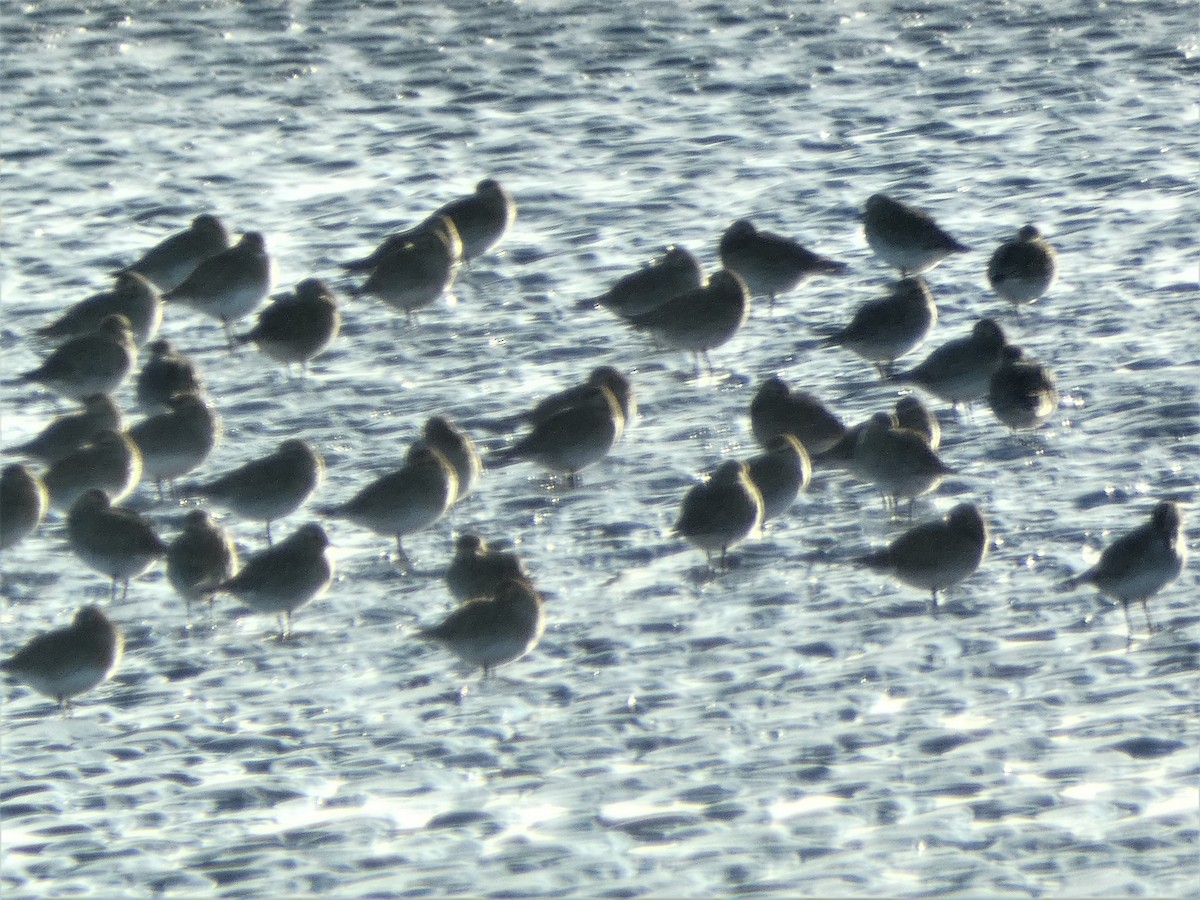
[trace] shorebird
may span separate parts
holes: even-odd
[[[317,524],[310,523],[302,526],[287,538],[249,558],[237,574],[218,585],[218,591],[232,594],[248,606],[260,612],[275,613],[280,616],[280,640],[286,639],[290,635],[292,614],[298,609],[325,593],[333,582],[334,567],[328,551],[329,542],[325,531]]]
[[[231,510],[240,517],[265,522],[267,543],[271,544],[271,523],[292,514],[303,505],[321,482],[324,469],[323,460],[310,444],[300,439],[289,439],[282,442],[274,453],[253,460],[209,482],[187,485],[182,492],[187,496],[200,496],[213,500]]]
[[[20,445],[8,448],[9,452],[37,459],[46,465],[51,465],[93,440],[101,432],[107,430],[121,432],[123,425],[122,414],[108,394],[94,394],[82,399],[83,410],[58,417],[49,424],[34,438]]]
[[[142,477],[155,480],[160,499],[163,495],[163,481],[173,487],[174,480],[200,467],[218,443],[222,432],[221,421],[215,410],[198,393],[186,392],[174,395],[168,402],[168,410],[148,417],[130,427],[127,433],[138,449],[142,462]]]
[[[39,383],[60,396],[78,401],[94,394],[112,394],[126,380],[136,362],[137,348],[127,317],[119,314],[105,316],[95,332],[68,340],[51,353],[40,366],[19,376],[19,381]]]
[[[1004,242],[993,254],[988,263],[987,272],[988,281],[994,291],[1015,306],[1034,302],[1049,291],[1057,278],[1057,253],[1042,235],[1036,226],[1029,224],[1021,228],[1014,239]]]
[[[163,294],[164,300],[182,305],[218,319],[222,323],[229,346],[234,346],[230,324],[253,312],[269,294],[273,281],[272,263],[267,251],[263,235],[257,232],[246,232],[234,247],[222,251],[202,262],[182,283]]]
[[[44,474],[42,479],[48,492],[51,506],[59,510],[68,510],[84,492],[92,488],[102,489],[112,502],[118,502],[129,494],[141,479],[143,466],[141,454],[136,444],[125,434],[109,430],[101,432],[89,443],[51,465]]]
[[[846,264],[812,252],[794,240],[771,232],[757,229],[748,219],[739,219],[730,225],[719,240],[719,254],[725,270],[733,271],[743,279],[751,296],[767,296],[772,309],[778,295],[789,293],[811,277],[820,274],[842,274],[848,268]]]
[[[406,458],[406,463],[421,447],[429,447],[442,454],[454,469],[457,481],[453,502],[458,502],[470,493],[482,474],[482,462],[474,443],[468,435],[443,416],[434,416],[426,421],[421,436],[411,447]]]
[[[1145,613],[1148,630],[1153,634],[1154,626],[1150,618],[1148,603],[1151,598],[1181,574],[1187,553],[1179,504],[1162,500],[1152,510],[1150,521],[1117,538],[1102,553],[1097,564],[1066,582],[1064,588],[1071,589],[1083,584],[1094,585],[1104,596],[1120,601],[1123,606],[1130,636],[1133,630],[1129,612],[1130,601],[1140,602]]]
[[[932,268],[950,254],[970,251],[941,228],[927,212],[881,194],[875,194],[867,200],[862,218],[865,237],[872,250],[888,264],[900,270],[903,276],[920,274]]]
[[[704,282],[703,270],[697,258],[685,248],[673,245],[666,248],[663,255],[642,268],[619,278],[606,292],[594,298],[580,302],[579,308],[604,307],[622,318],[644,314],[678,295],[700,288]]]
[[[255,328],[237,338],[238,343],[253,342],[268,357],[285,364],[300,363],[302,374],[307,372],[308,362],[329,347],[340,331],[341,317],[334,294],[319,278],[309,278],[300,282],[292,293],[279,298],[260,311]]]
[[[231,579],[237,567],[238,556],[234,543],[226,531],[214,522],[205,510],[190,510],[185,517],[183,530],[168,545],[166,551],[166,567],[167,579],[177,594],[185,601],[188,617],[193,602],[203,600],[211,604],[220,585]]]
[[[897,281],[888,297],[870,301],[859,307],[849,324],[821,341],[822,346],[842,346],[875,365],[882,377],[890,370],[895,361],[920,344],[937,321],[937,310],[933,296],[923,279],[915,276]]]
[[[0,474],[0,551],[6,551],[15,546],[36,530],[44,518],[48,507],[48,494],[40,478],[25,465],[14,463],[5,466]]]
[[[1013,430],[1038,428],[1053,415],[1059,404],[1059,396],[1053,374],[1045,365],[1024,355],[1022,349],[1014,345],[1006,345],[1001,364],[991,378],[988,394],[988,402],[997,419]]]
[[[117,583],[123,582],[122,600],[127,596],[129,581],[149,570],[167,551],[167,545],[158,537],[149,521],[133,510],[112,506],[107,496],[100,489],[90,489],[79,497],[69,511],[67,519],[68,540],[72,550],[87,566],[111,578],[111,599],[116,601]]]
[[[874,485],[894,507],[902,499],[910,500],[908,515],[912,515],[912,502],[915,498],[935,488],[953,470],[944,463],[930,447],[924,436],[908,429],[897,427],[891,413],[881,412],[872,416],[862,429],[847,467],[856,478]]]
[[[478,182],[472,194],[461,197],[442,206],[432,215],[448,217],[454,224],[462,241],[462,257],[467,263],[495,248],[506,235],[516,218],[517,210],[513,197],[497,180],[489,178]]]
[[[811,478],[812,469],[810,459],[801,442],[791,434],[781,434],[772,439],[765,451],[747,461],[749,478],[761,495],[763,503],[763,522],[776,517],[789,510],[800,492],[806,489]]]
[[[345,503],[325,507],[321,511],[324,515],[344,519],[380,535],[395,538],[398,564],[406,571],[411,570],[411,563],[402,545],[403,537],[431,526],[447,512],[457,496],[457,478],[453,466],[441,453],[429,446],[417,446],[410,451],[403,467],[382,476],[364,487]]]
[[[931,450],[936,451],[940,445],[940,426],[935,416],[913,395],[905,395],[898,400],[891,415],[891,427],[906,429],[920,435]],[[845,469],[850,467],[859,438],[870,420],[855,424],[847,429],[841,439],[821,453],[812,457],[813,469]]]
[[[176,394],[188,392],[199,393],[203,391],[203,384],[196,367],[192,360],[175,350],[167,339],[159,339],[150,343],[146,349],[151,355],[138,374],[135,384],[135,392],[138,405],[148,413],[160,412],[169,408],[168,400]]]
[[[449,290],[455,279],[461,258],[462,246],[453,223],[445,217],[438,217],[432,224],[409,232],[410,238],[400,245],[391,244],[375,263],[366,280],[357,292],[374,296],[393,308],[406,314],[411,322],[414,313],[432,303]]]
[[[857,563],[890,575],[907,585],[930,591],[934,609],[938,604],[938,593],[966,579],[978,569],[987,553],[988,528],[977,506],[970,503],[963,503],[953,507],[945,518],[916,525],[895,539],[888,547],[856,559]]]
[[[455,554],[445,573],[445,581],[452,595],[459,602],[484,597],[492,597],[504,582],[512,580],[528,580],[528,575],[518,557],[514,553],[493,549],[479,534],[467,533],[459,537],[455,545]]]
[[[170,236],[149,250],[138,261],[121,271],[136,273],[146,278],[162,292],[167,292],[182,284],[201,263],[229,247],[229,234],[218,218],[210,214],[202,214],[195,217],[188,229]]]
[[[811,457],[821,453],[840,441],[846,430],[844,424],[814,396],[804,391],[793,391],[779,376],[772,376],[760,386],[749,407],[752,431],[758,444],[765,448],[776,437],[782,434],[791,434],[799,440]]]
[[[13,655],[0,663],[0,669],[39,693],[56,701],[65,714],[69,711],[72,698],[90,690],[109,678],[119,665],[123,648],[123,635],[98,606],[87,605],[77,611],[70,626],[36,636]]]
[[[727,550],[762,528],[764,507],[762,495],[752,481],[746,463],[729,459],[720,465],[707,480],[690,488],[682,500],[680,512],[672,531],[704,551],[711,567],[713,553],[720,551],[720,568],[727,568]]]
[[[914,384],[952,405],[969,404],[988,395],[992,377],[1003,361],[1006,339],[999,325],[993,319],[985,318],[975,324],[969,337],[954,339],[932,351],[922,362],[912,369],[890,376],[890,380],[900,383]]]
[[[439,643],[469,665],[481,667],[485,679],[495,667],[523,657],[536,646],[545,629],[545,615],[541,596],[526,579],[509,579],[497,588],[493,596],[470,599],[452,612],[439,625],[416,632],[419,637]]]
[[[53,340],[58,340],[81,336],[94,332],[108,315],[123,314],[129,322],[135,342],[141,347],[157,333],[162,319],[162,305],[160,292],[150,281],[135,272],[127,271],[116,274],[113,289],[95,294],[71,306],[52,323],[36,330],[39,336]]]

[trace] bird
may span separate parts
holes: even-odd
[[[141,275],[131,271],[124,271],[116,274],[114,288],[95,294],[71,306],[53,322],[36,330],[39,336],[53,340],[58,340],[76,337],[94,332],[107,315],[123,314],[129,322],[136,345],[142,346],[158,332],[162,318],[162,304],[160,292],[151,282]]]
[[[149,570],[167,552],[167,545],[161,540],[148,520],[129,508],[113,506],[103,491],[93,488],[83,493],[71,507],[67,517],[67,533],[70,548],[86,565],[111,579],[111,599],[116,600],[116,583],[123,582],[122,600],[127,596],[129,581]]]
[[[528,580],[510,578],[497,587],[491,596],[470,599],[454,610],[438,625],[417,631],[418,637],[439,643],[468,665],[481,667],[484,679],[488,677],[495,667],[524,657],[537,645],[545,629],[545,615],[542,597]]]
[[[121,271],[139,274],[151,282],[162,292],[167,292],[182,284],[201,263],[229,248],[229,234],[217,216],[205,213],[195,217],[188,228],[170,236],[151,248],[138,260]]]
[[[166,339],[157,339],[145,347],[151,356],[142,367],[135,381],[135,394],[138,405],[147,413],[161,412],[169,408],[168,399],[179,393],[189,392],[200,393],[204,386],[195,363],[186,356],[174,349],[173,345]]]
[[[992,376],[987,397],[990,407],[997,418],[1012,430],[1035,429],[1047,422],[1059,406],[1059,397],[1054,376],[1047,366],[1025,355],[1022,349],[1015,345],[1006,345],[1001,364]]]
[[[358,258],[341,264],[343,270],[354,272],[369,272],[377,268],[381,260],[393,252],[416,243],[427,242],[430,233],[440,235],[447,247],[449,253],[455,264],[462,263],[462,241],[454,222],[447,217],[435,213],[408,229],[388,236],[378,247],[365,257]]]
[[[530,431],[510,446],[491,452],[486,461],[487,467],[496,468],[527,460],[532,461],[553,473],[566,474],[571,485],[578,484],[578,473],[605,457],[623,434],[626,420],[621,401],[613,389],[623,390],[617,379],[609,381],[602,372],[598,377],[594,371],[585,384],[559,393],[541,402],[524,417],[533,425]],[[632,388],[623,391],[627,405],[632,404]],[[628,380],[614,370],[608,370],[617,375],[628,388]]]
[[[842,346],[875,365],[881,376],[890,370],[895,361],[919,345],[937,322],[937,309],[932,293],[921,277],[907,277],[896,282],[888,296],[868,302],[858,308],[848,325],[823,339],[821,346]]]
[[[761,495],[763,503],[763,522],[781,515],[789,509],[800,492],[806,489],[811,479],[812,468],[809,456],[801,442],[791,434],[781,434],[772,439],[764,452],[747,460],[749,478]]]
[[[336,299],[325,283],[318,278],[307,278],[296,285],[294,292],[277,299],[259,312],[255,327],[236,339],[239,344],[253,342],[268,357],[286,364],[299,363],[303,373],[307,371],[308,362],[329,347],[340,330],[341,318]]]
[[[69,711],[73,698],[94,688],[109,678],[119,665],[122,655],[124,642],[121,632],[99,607],[87,604],[77,611],[70,626],[41,634],[33,638],[14,654],[0,663],[0,669],[37,692],[54,700],[65,713]]]
[[[892,427],[907,429],[922,437],[931,450],[936,451],[940,445],[940,426],[935,416],[913,395],[905,395],[898,400],[890,417]],[[813,468],[821,470],[828,469],[849,468],[860,436],[870,420],[849,427],[837,442],[812,458]]]
[[[5,466],[0,473],[0,551],[6,551],[15,546],[35,531],[44,519],[48,506],[48,493],[42,481],[29,467],[19,463],[12,463]]]
[[[78,401],[97,393],[110,394],[116,391],[130,374],[137,357],[137,347],[127,318],[119,313],[105,316],[95,332],[70,339],[58,347],[36,368],[20,375],[18,381],[38,383],[64,398]]]
[[[738,219],[727,228],[719,242],[719,254],[724,268],[737,274],[743,279],[751,296],[767,296],[772,308],[778,295],[791,292],[812,276],[820,274],[842,274],[848,269],[847,264],[814,253],[790,238],[757,228],[747,219]]]
[[[382,536],[395,536],[398,563],[406,571],[411,571],[411,563],[402,545],[403,537],[431,526],[447,512],[457,496],[457,478],[454,468],[445,456],[431,446],[417,446],[410,451],[403,467],[383,475],[361,489],[346,503],[324,507],[321,511],[324,515],[344,519]]]
[[[956,406],[961,403],[967,404],[987,396],[992,377],[1003,361],[1006,338],[999,324],[994,319],[986,318],[976,322],[969,337],[952,339],[934,350],[917,366],[909,370],[889,376],[889,380],[899,383],[914,384],[942,400]]]
[[[126,434],[110,430],[103,430],[89,443],[51,465],[43,475],[51,506],[56,509],[67,511],[86,490],[97,488],[103,490],[112,502],[118,502],[129,494],[141,479],[143,464],[139,449]]]
[[[477,182],[473,193],[453,200],[438,209],[433,215],[447,217],[453,222],[461,239],[463,260],[468,263],[495,248],[506,235],[516,218],[517,210],[513,195],[495,179],[487,178]]]
[[[933,608],[938,608],[938,593],[965,580],[977,570],[986,556],[988,548],[988,527],[978,507],[971,503],[961,503],[952,508],[945,518],[916,525],[899,536],[885,548],[857,558],[855,562],[873,570],[885,573],[912,587],[930,591]]]
[[[64,415],[55,419],[36,436],[25,443],[8,448],[9,452],[36,459],[47,465],[51,465],[94,439],[101,431],[110,430],[120,432],[123,427],[122,414],[110,396],[105,394],[94,394],[82,399],[82,411]]]
[[[211,605],[218,586],[232,578],[237,568],[238,557],[235,545],[226,531],[214,522],[206,510],[194,509],[186,514],[182,531],[168,544],[165,556],[167,579],[177,594],[185,601],[190,618],[191,603],[205,599]]]
[[[230,347],[234,344],[229,325],[254,311],[269,294],[273,281],[273,268],[263,235],[258,232],[245,232],[236,245],[204,260],[182,283],[163,294],[164,300],[182,305],[221,320]]]
[[[828,449],[840,440],[846,431],[844,424],[815,397],[804,391],[792,390],[780,376],[772,376],[761,384],[750,404],[749,411],[753,434],[761,447],[767,447],[774,438],[781,434],[791,434],[801,442],[811,457]]]
[[[267,543],[271,544],[271,522],[286,517],[299,509],[316,489],[323,478],[324,466],[322,458],[308,442],[294,438],[283,441],[274,453],[253,460],[211,481],[186,485],[181,493],[208,498],[226,507],[242,518],[265,522]]]
[[[1129,611],[1130,601],[1141,603],[1150,633],[1155,630],[1151,620],[1148,605],[1150,598],[1180,576],[1186,559],[1186,552],[1181,511],[1177,502],[1159,501],[1151,512],[1150,521],[1115,539],[1101,554],[1095,565],[1067,581],[1063,587],[1070,589],[1083,585],[1093,585],[1104,596],[1121,602],[1124,609],[1129,635],[1133,632]]]
[[[763,497],[751,479],[747,463],[735,460],[727,460],[718,467],[707,480],[691,487],[684,496],[673,531],[704,551],[711,567],[713,553],[720,551],[720,568],[727,568],[727,550],[761,529],[764,511]]]
[[[483,537],[474,533],[465,533],[456,540],[454,555],[445,573],[445,581],[453,597],[460,602],[483,597],[492,597],[503,583],[510,580],[528,580],[528,574],[516,554],[492,548]]]
[[[736,273],[723,269],[711,274],[706,285],[678,295],[646,312],[625,317],[634,328],[649,332],[654,339],[667,347],[692,353],[696,359],[696,369],[698,375],[700,358],[704,360],[711,375],[712,368],[708,352],[732,339],[747,319],[750,311],[750,296],[744,281]]]
[[[324,529],[317,523],[307,523],[278,543],[248,558],[237,574],[217,585],[217,591],[232,594],[248,606],[260,612],[275,613],[281,617],[279,638],[283,640],[290,636],[292,614],[298,609],[325,593],[333,582],[334,566],[328,550],[330,544]]]
[[[865,237],[869,246],[883,261],[899,270],[903,276],[918,275],[932,268],[949,255],[969,251],[969,247],[959,242],[938,226],[929,213],[882,194],[874,194],[866,202],[862,218]]]
[[[851,458],[847,466],[852,475],[861,480],[875,485],[892,505],[903,499],[910,500],[909,511],[911,517],[914,498],[934,489],[953,469],[947,466],[930,447],[924,436],[908,429],[897,427],[893,416],[885,411],[873,415],[860,432]]]
[[[455,503],[464,498],[472,491],[482,474],[482,464],[480,456],[471,438],[444,416],[433,416],[428,419],[423,427],[421,436],[409,449],[406,462],[422,447],[429,447],[441,453],[453,467],[456,477]]]
[[[700,261],[688,250],[680,246],[672,245],[665,248],[663,255],[642,268],[619,278],[606,292],[594,298],[580,302],[579,308],[603,307],[623,318],[643,314],[679,295],[700,288],[705,281]]]
[[[200,467],[218,443],[222,434],[222,424],[219,416],[202,395],[194,392],[184,392],[174,395],[168,402],[168,410],[148,417],[130,427],[127,434],[137,447],[142,461],[142,477],[155,480],[161,500],[163,481],[173,485],[174,480]]]
[[[415,312],[434,302],[453,286],[461,258],[462,246],[452,221],[440,216],[432,226],[413,230],[411,239],[398,246],[394,246],[380,257],[357,293],[374,296],[389,306],[404,313],[411,320]]]
[[[1057,254],[1035,225],[1028,224],[1019,229],[1014,239],[1005,242],[998,247],[989,260],[987,271],[988,281],[994,292],[1017,307],[1034,302],[1048,292],[1055,283],[1057,275]]]

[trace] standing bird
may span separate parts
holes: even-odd
[[[839,441],[846,432],[844,424],[815,397],[805,391],[793,391],[779,376],[772,376],[760,386],[749,407],[752,431],[759,446],[767,447],[774,438],[782,434],[790,434],[797,438],[812,457],[827,450]]]
[[[200,393],[203,389],[203,384],[194,362],[174,349],[167,339],[158,339],[146,346],[152,357],[143,365],[136,379],[135,390],[138,405],[147,413],[161,412],[169,408],[168,400],[176,394],[187,392]]]
[[[862,218],[865,237],[872,250],[888,264],[900,270],[902,276],[918,275],[932,268],[952,253],[968,252],[970,248],[960,243],[939,227],[929,213],[881,194],[875,194],[867,200]]]
[[[452,595],[460,602],[483,597],[493,597],[503,583],[512,580],[528,580],[528,576],[519,558],[514,553],[493,549],[479,534],[465,533],[458,538],[455,545],[455,554],[445,573],[445,581]]]
[[[697,376],[699,372],[699,363],[702,358],[711,376],[713,369],[707,352],[731,340],[748,318],[750,307],[750,296],[745,283],[737,274],[727,270],[721,270],[712,274],[705,286],[683,293],[646,312],[626,317],[632,327],[649,332],[654,339],[667,347],[692,353],[695,359]]]
[[[279,298],[260,311],[255,328],[237,338],[238,343],[254,342],[268,357],[285,364],[300,363],[302,374],[307,372],[308,362],[329,347],[340,331],[341,317],[334,294],[319,278],[309,278],[300,282],[293,293]]]
[[[122,414],[108,394],[95,394],[82,399],[83,410],[58,417],[32,439],[23,444],[8,448],[10,452],[34,458],[49,466],[95,439],[100,432],[107,430],[120,432],[123,427]]]
[[[417,446],[410,451],[403,467],[384,475],[364,487],[345,503],[324,508],[321,513],[332,517],[344,519],[380,535],[395,538],[398,564],[407,572],[412,567],[402,544],[403,537],[431,526],[447,512],[457,496],[457,477],[453,466],[441,453],[429,446]]]
[[[44,518],[48,507],[48,494],[40,478],[25,465],[14,463],[5,466],[0,474],[0,551],[6,551],[15,546],[36,530]]]
[[[516,218],[517,210],[513,196],[498,181],[489,178],[478,182],[472,194],[461,197],[442,206],[432,215],[447,217],[453,222],[461,240],[463,260],[468,263],[493,249],[503,240]]]
[[[184,282],[201,263],[229,248],[229,236],[224,226],[217,217],[210,214],[202,214],[195,217],[188,229],[170,236],[149,250],[137,261],[122,271],[139,274],[151,282],[162,292],[168,292]]]
[[[273,281],[272,263],[267,251],[263,235],[257,232],[248,232],[243,235],[238,244],[205,260],[180,284],[163,295],[165,300],[182,305],[221,320],[229,346],[234,347],[230,325],[254,311],[269,294]]]
[[[467,664],[481,667],[485,679],[496,666],[522,658],[536,646],[546,628],[542,597],[526,579],[511,579],[498,586],[492,596],[470,599],[452,612],[439,625],[418,631],[418,637],[440,643]]]
[[[1181,574],[1186,555],[1181,513],[1177,503],[1162,500],[1153,508],[1149,522],[1119,537],[1103,551],[1096,565],[1064,583],[1068,590],[1083,584],[1094,585],[1104,596],[1120,601],[1123,606],[1130,636],[1133,630],[1128,608],[1131,601],[1140,601],[1145,614],[1148,629],[1151,633],[1155,630],[1148,609],[1148,600]]]
[[[750,478],[748,466],[741,461],[729,460],[720,465],[707,481],[695,485],[685,494],[673,531],[704,551],[711,567],[713,553],[720,551],[720,568],[727,568],[727,550],[762,528],[764,508],[762,495]]]
[[[697,258],[685,248],[673,245],[665,248],[664,254],[639,270],[621,277],[602,295],[579,303],[579,308],[588,309],[601,305],[622,318],[644,314],[680,294],[700,288],[704,282],[703,270]]]
[[[856,478],[874,485],[894,507],[902,499],[909,500],[909,516],[912,516],[912,500],[938,486],[947,474],[952,474],[954,470],[947,466],[930,447],[925,436],[905,428],[898,427],[891,413],[881,412],[874,414],[862,429],[847,467]]]
[[[212,481],[186,486],[183,493],[213,500],[231,510],[240,517],[265,522],[267,543],[271,544],[271,522],[286,517],[299,509],[316,489],[323,477],[324,465],[322,458],[310,444],[300,439],[289,439],[282,442],[274,453],[252,460]]]
[[[123,648],[123,635],[98,606],[87,605],[77,611],[70,626],[36,636],[13,655],[0,663],[0,669],[41,694],[55,700],[65,714],[70,708],[72,698],[90,690],[109,678],[119,665]]]
[[[174,480],[201,466],[218,443],[222,431],[220,419],[215,410],[198,393],[187,392],[177,394],[168,401],[168,410],[148,417],[130,427],[127,434],[137,447],[142,461],[142,477],[155,480],[160,500],[163,495],[162,484],[165,480],[172,488]]]
[[[328,551],[329,542],[325,532],[319,524],[308,523],[275,545],[249,558],[238,573],[218,586],[218,591],[232,594],[256,611],[274,613],[280,616],[280,639],[286,639],[291,634],[291,617],[296,610],[325,593],[333,582],[334,566]]]
[[[792,239],[768,231],[758,230],[748,219],[739,219],[730,225],[719,240],[719,254],[725,270],[733,271],[743,279],[751,296],[768,296],[771,309],[778,295],[792,291],[815,274],[842,274],[848,269],[847,264],[813,253]]]
[[[68,540],[72,550],[87,566],[111,578],[111,599],[116,600],[116,583],[123,582],[122,600],[127,596],[129,581],[149,570],[167,551],[167,545],[158,537],[149,521],[133,510],[112,506],[107,496],[100,489],[90,489],[78,498],[69,511],[67,519]]]
[[[143,345],[157,333],[162,319],[162,305],[160,292],[149,280],[134,272],[127,271],[116,274],[114,289],[93,295],[73,305],[52,323],[36,330],[38,335],[54,340],[76,337],[94,332],[107,315],[120,314],[128,318],[135,341],[139,346]]]
[[[961,403],[968,404],[986,396],[990,388],[992,377],[1003,361],[1006,342],[1005,335],[994,319],[984,318],[975,324],[969,337],[954,339],[932,351],[922,362],[912,369],[891,376],[890,380],[916,385],[944,401],[956,406]]]
[[[235,546],[227,532],[214,522],[205,510],[190,510],[185,518],[183,530],[168,546],[166,552],[166,571],[168,580],[174,590],[186,603],[188,618],[193,601],[207,600],[210,606],[220,585],[231,579],[237,567],[237,554]]]
[[[895,427],[909,430],[921,436],[931,450],[936,451],[940,445],[940,426],[935,416],[913,395],[905,395],[899,399],[895,405],[890,424]],[[812,462],[815,469],[846,469],[850,467],[859,438],[871,420],[867,420],[848,428],[841,439],[821,453],[814,456]]]
[[[1057,278],[1057,253],[1042,235],[1036,226],[1028,224],[1019,230],[1015,238],[1004,243],[994,252],[988,263],[987,276],[990,285],[996,293],[1017,307],[1034,302],[1049,291]]]
[[[1038,428],[1053,415],[1059,404],[1059,397],[1054,377],[1048,367],[1024,354],[1021,348],[1014,345],[1006,345],[1000,366],[991,377],[987,401],[998,420],[1013,430]]]
[[[468,435],[457,427],[446,417],[434,416],[426,421],[421,436],[410,448],[406,457],[406,463],[422,447],[431,448],[443,455],[453,468],[457,479],[454,499],[455,503],[467,496],[472,490],[482,474],[482,462],[474,443]]]
[[[358,293],[374,296],[393,308],[404,313],[411,322],[415,312],[431,304],[449,290],[455,279],[461,259],[462,245],[453,222],[444,217],[438,217],[430,225],[411,230],[410,238],[396,246],[390,239],[384,244],[389,248],[378,258]]]
[[[988,528],[977,506],[970,503],[963,503],[953,507],[944,519],[919,524],[900,535],[888,547],[858,558],[854,561],[876,571],[885,573],[910,586],[930,591],[934,610],[938,604],[938,593],[966,579],[978,569],[986,555],[988,547]]]
[[[137,357],[137,346],[130,328],[129,320],[122,314],[112,314],[104,318],[95,332],[68,340],[51,353],[40,366],[19,376],[19,381],[39,383],[60,396],[79,401],[94,394],[110,394],[116,391],[130,374]]]
[[[809,456],[801,442],[791,434],[781,434],[772,439],[764,452],[747,461],[749,477],[762,496],[764,522],[783,514],[791,507],[799,493],[807,488],[811,478],[812,468]]]
[[[129,494],[141,479],[144,466],[138,446],[125,434],[107,429],[99,433],[94,440],[53,464],[43,475],[43,481],[49,494],[50,503],[56,509],[67,511],[86,490],[97,488],[103,490],[111,501],[118,502]]]
[[[896,360],[920,344],[937,321],[937,310],[933,296],[923,279],[915,276],[897,281],[888,297],[870,301],[858,308],[850,323],[821,342],[822,346],[842,346],[875,365],[882,377],[889,371]]]

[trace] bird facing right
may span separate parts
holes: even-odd
[[[531,651],[538,643],[545,629],[545,616],[542,598],[536,589],[526,579],[509,579],[497,588],[492,596],[471,599],[453,611],[438,625],[419,631],[418,636],[441,644],[467,664],[481,667],[485,679],[496,666],[519,659]]]
[[[43,695],[55,700],[64,711],[69,709],[72,698],[93,688],[109,678],[121,661],[124,640],[121,633],[98,606],[89,605],[78,609],[70,626],[36,636],[12,656],[0,663],[0,669]]]
[[[100,489],[90,489],[80,496],[71,507],[67,519],[67,536],[72,550],[86,565],[111,579],[110,599],[116,600],[116,583],[123,582],[122,600],[127,595],[129,581],[149,570],[167,551],[167,545],[159,538],[150,522],[134,510],[112,506],[107,496]]]
[[[705,552],[710,564],[713,554],[720,551],[720,568],[727,568],[727,550],[761,529],[764,510],[762,494],[751,479],[748,464],[735,460],[728,460],[719,466],[707,480],[690,488],[683,498],[678,518],[673,528],[674,532]]]
[[[465,533],[458,538],[455,545],[455,554],[445,573],[445,581],[452,595],[460,602],[486,596],[492,596],[504,582],[516,579],[528,580],[528,576],[519,558],[513,553],[492,548],[479,534]]]

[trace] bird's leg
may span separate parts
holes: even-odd
[[[1154,634],[1157,629],[1152,620],[1149,612],[1148,603],[1148,598],[1141,599],[1141,601],[1147,624],[1149,634]]]
[[[268,547],[272,546],[271,525],[271,521],[268,519],[265,526],[267,543]]]
[[[396,562],[403,572],[407,574],[411,572],[411,563],[409,558],[402,546],[402,535],[396,533]]]

